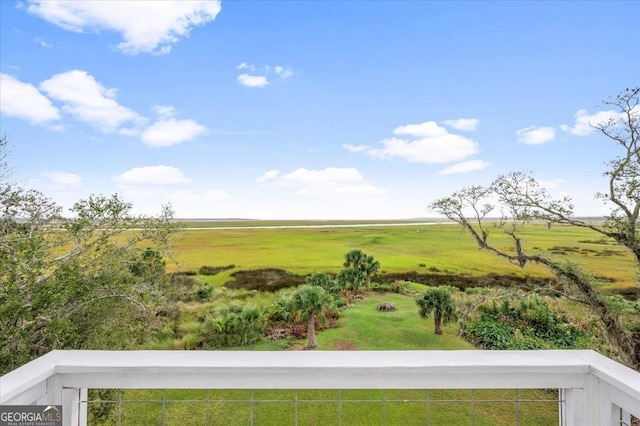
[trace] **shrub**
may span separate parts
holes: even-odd
[[[237,271],[231,274],[235,281],[225,282],[226,287],[234,289],[240,289],[266,291],[276,291],[280,289],[299,285],[304,283],[305,278],[301,276],[289,273],[285,270],[274,268],[269,268],[265,269],[244,271]]]
[[[200,281],[192,276],[187,275],[183,273],[179,273],[177,274],[170,274],[166,283],[163,283],[161,289],[168,301],[188,301],[192,299],[193,295],[193,289],[201,285]]]
[[[513,332],[493,317],[488,315],[483,315],[479,321],[472,323],[467,327],[466,332],[467,337],[473,344],[482,348],[491,349],[509,349],[513,343]]]
[[[330,293],[337,293],[340,291],[340,287],[336,281],[328,274],[323,272],[317,272],[313,273],[305,278],[305,284],[322,287],[326,291]]]
[[[469,324],[466,330],[466,337],[474,344],[487,349],[532,349],[575,348],[583,334],[579,328],[569,323],[566,317],[559,312],[551,308],[545,300],[537,296],[521,299],[518,304],[512,306],[507,299],[499,305],[494,301],[490,306],[483,306],[479,309],[481,313],[478,320]]]
[[[212,294],[213,290],[213,286],[212,288],[209,284],[204,284],[196,292],[197,296],[200,300],[204,300],[209,299]]]
[[[222,311],[219,317],[205,321],[202,328],[201,333],[202,343],[204,347],[211,348],[234,346],[242,346],[254,343],[261,339],[266,328],[265,314],[263,310],[255,306],[238,306],[236,305]]]

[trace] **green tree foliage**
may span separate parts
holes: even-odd
[[[325,310],[331,307],[332,299],[330,296],[322,287],[309,285],[303,285],[290,296],[291,310],[297,313],[300,319],[307,322],[307,349],[312,349],[317,347],[315,328],[316,321],[321,321],[325,320]]]
[[[5,372],[53,349],[75,348],[123,348],[140,342],[155,318],[155,304],[159,300],[158,285],[165,277],[163,260],[168,251],[169,244],[178,227],[172,220],[172,210],[166,206],[156,218],[131,215],[132,206],[115,195],[110,197],[92,196],[75,204],[71,210],[72,218],[62,218],[60,207],[42,193],[24,189],[7,181],[7,164],[3,159],[0,186],[0,331],[0,372]],[[0,146],[0,155],[6,146],[4,141]]]
[[[353,268],[361,272],[365,278],[367,286],[367,290],[371,290],[371,279],[380,271],[380,263],[373,256],[365,254],[364,252],[358,249],[354,249],[345,254],[345,260],[343,264],[344,268]]]
[[[443,287],[428,288],[423,295],[417,298],[416,302],[419,308],[419,314],[421,318],[429,318],[433,313],[434,321],[434,330],[435,334],[439,335],[443,334],[442,324],[457,320],[455,308],[455,303],[449,290]]]

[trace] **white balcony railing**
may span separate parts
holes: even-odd
[[[559,419],[560,425],[623,425],[631,423],[631,415],[640,418],[640,374],[593,351],[572,350],[568,351],[294,351],[272,352],[218,351],[54,351],[0,378],[0,405],[23,405],[34,404],[63,405],[64,425],[85,425],[87,416],[87,389],[425,389],[558,389],[561,401]]]

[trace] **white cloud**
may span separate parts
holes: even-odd
[[[362,196],[383,195],[385,191],[365,182],[363,177],[357,169],[353,168],[339,168],[331,167],[320,170],[311,170],[304,168],[297,169],[290,173],[283,175],[274,171],[270,171],[258,179],[263,182],[268,181],[278,186],[291,190],[297,195],[312,197],[318,196],[323,197],[332,198],[344,196]]]
[[[170,146],[191,140],[207,131],[207,128],[190,119],[180,120],[172,118],[162,120],[158,121],[147,127],[141,135],[141,140],[147,145],[159,147]]]
[[[81,185],[82,179],[79,175],[72,173],[60,171],[44,171],[39,175],[46,180],[45,186],[49,188],[55,190],[63,190],[67,189],[76,188]]]
[[[242,70],[246,69],[252,72],[255,71],[255,66],[251,64],[245,63],[247,62],[242,62],[235,68],[241,70]]]
[[[552,141],[555,137],[555,129],[552,127],[541,127],[531,126],[515,131],[518,138],[518,142],[531,145],[538,145],[546,143]]]
[[[408,138],[391,138],[380,141],[384,148],[374,148],[367,151],[369,155],[382,159],[397,157],[416,163],[428,163],[437,164],[458,161],[478,152],[478,145],[475,141],[460,135],[450,133],[435,122],[430,121],[422,123],[397,127],[394,131],[395,135],[408,136]]]
[[[118,184],[129,186],[136,186],[140,185],[145,186],[168,185],[189,183],[191,179],[185,176],[183,172],[179,169],[174,167],[163,165],[153,166],[133,168],[111,179]]]
[[[596,130],[591,126],[596,124],[606,123],[610,120],[618,120],[622,118],[622,114],[613,110],[601,111],[594,114],[588,114],[587,110],[581,109],[576,112],[575,117],[575,122],[572,126],[564,125],[560,126],[562,130],[578,136],[586,136],[591,134]]]
[[[481,170],[487,167],[491,163],[481,160],[471,160],[455,164],[444,169],[439,172],[440,175],[458,174]]]
[[[9,75],[4,73],[0,73],[0,109],[3,114],[27,120],[32,124],[41,124],[60,119],[59,110],[53,106],[50,100],[39,92],[33,85],[22,82]]]
[[[250,88],[259,87],[263,87],[269,84],[266,76],[259,76],[243,73],[238,76],[237,79],[240,84],[246,87],[252,87]]]
[[[144,120],[132,110],[117,103],[115,99],[118,90],[112,88],[108,89],[103,86],[92,76],[85,71],[73,70],[55,75],[40,84],[40,88],[50,97],[64,103],[63,110],[94,126],[103,132],[113,132],[125,123],[133,122],[138,124]]]
[[[243,62],[236,66],[236,69],[245,71],[237,77],[238,82],[246,87],[264,87],[270,84],[269,77],[274,75],[278,76],[282,79],[286,79],[293,75],[293,71],[289,68],[278,65],[274,66],[266,65],[261,68],[257,68],[255,65]],[[258,76],[256,73],[263,74]]]
[[[151,109],[162,118],[167,118],[174,117],[176,114],[176,110],[173,106],[165,105],[156,105]]]
[[[475,131],[479,123],[479,120],[475,118],[468,118],[470,119],[465,119],[447,120],[443,121],[443,124],[447,125],[455,129],[465,131]]]
[[[357,145],[347,144],[343,144],[342,147],[344,149],[351,152],[363,152],[370,148],[369,146],[365,145]]]
[[[280,170],[272,170],[268,171],[262,176],[256,179],[256,181],[260,183],[269,181],[274,179],[280,174]]]
[[[274,68],[274,72],[282,78],[287,78],[293,75],[293,71],[289,68],[285,68],[281,66],[275,66]]]
[[[194,27],[203,25],[215,19],[221,8],[221,3],[217,0],[189,1],[180,0],[174,1],[92,1],[62,0],[56,1],[30,0],[27,10],[31,13],[44,19],[66,30],[77,32],[99,32],[103,30],[115,31],[121,35],[123,40],[117,47],[122,52],[133,55],[140,53],[162,54],[170,52],[172,45],[187,36]]]
[[[394,129],[394,134],[399,135],[406,135],[416,137],[435,137],[447,135],[448,131],[433,121],[429,121],[418,124],[411,124],[404,126],[400,126]]]
[[[53,44],[45,41],[44,39],[39,38],[35,38],[34,41],[35,42],[41,45],[42,47],[51,48],[53,47]]]

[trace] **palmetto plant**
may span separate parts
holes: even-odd
[[[442,324],[456,320],[457,316],[455,310],[455,303],[451,296],[450,292],[445,288],[428,288],[423,295],[415,300],[419,308],[419,315],[423,318],[428,318],[433,314],[435,327],[434,332],[439,335],[443,333]]]
[[[321,321],[325,319],[324,312],[331,304],[331,297],[322,287],[309,285],[304,285],[291,295],[291,309],[299,315],[300,319],[307,322],[307,349],[312,349],[317,347],[315,332],[315,323],[316,319]]]
[[[358,249],[348,251],[345,256],[345,260],[343,266],[347,268],[351,267],[361,272],[365,276],[368,291],[371,289],[371,279],[380,269],[380,262],[376,260],[373,256],[365,254],[364,252]]]

